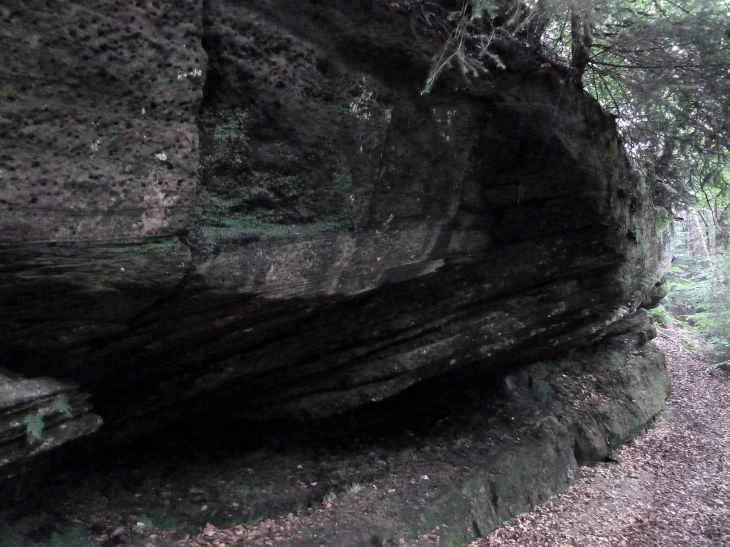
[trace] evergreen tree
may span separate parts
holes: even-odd
[[[730,183],[727,167],[730,159],[730,5],[728,0],[536,0],[524,2],[513,0],[461,0],[461,9],[441,17],[450,37],[436,58],[427,86],[428,91],[442,70],[457,65],[465,75],[474,76],[500,67],[498,45],[510,42],[533,47],[539,55],[567,70],[573,83],[595,96],[606,110],[614,114],[635,168],[643,172],[651,183],[658,204],[681,209],[700,202],[715,210],[707,217],[721,231],[728,232]]]

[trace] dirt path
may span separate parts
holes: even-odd
[[[667,415],[657,426],[633,444],[617,452],[618,464],[604,464],[584,471],[583,478],[569,490],[533,512],[513,519],[487,538],[474,541],[469,547],[515,546],[526,547],[599,546],[662,547],[685,546],[730,546],[730,376],[719,370],[708,372],[703,357],[686,349],[683,330],[673,327],[661,332],[656,342],[665,351],[673,385]]]

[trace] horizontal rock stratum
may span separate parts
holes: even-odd
[[[422,94],[432,57],[444,41],[421,26],[418,17],[392,3],[284,0],[119,2],[115,0],[41,2],[9,0],[0,7],[0,29],[7,56],[0,71],[0,367],[27,377],[49,377],[77,384],[107,424],[94,435],[120,441],[194,414],[221,413],[252,419],[326,416],[385,398],[427,379],[446,374],[499,375],[591,343],[650,300],[670,256],[666,213],[653,206],[645,183],[630,170],[612,118],[563,71],[542,62],[533,50],[496,46],[505,68],[467,82],[450,71],[429,94]]]

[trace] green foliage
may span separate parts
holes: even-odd
[[[353,183],[353,179],[352,174],[349,168],[345,166],[335,173],[334,178],[334,183],[344,189],[348,190],[352,187]]]
[[[171,509],[167,509],[153,509],[147,513],[141,515],[136,519],[138,524],[140,524],[149,530],[161,530],[173,528],[179,524],[177,520],[171,513]]]
[[[206,110],[201,116],[200,123],[213,129],[213,138],[219,146],[230,147],[247,141],[246,128],[249,118],[247,111],[241,108],[230,108],[232,109],[214,110],[216,111]]]
[[[352,223],[352,211],[348,204],[343,202],[339,210],[331,205],[337,201],[322,202],[318,192],[301,175],[275,171],[253,170],[247,161],[250,155],[248,129],[251,122],[249,112],[240,108],[204,110],[199,118],[202,158],[199,166],[200,184],[193,217],[199,233],[208,241],[236,238],[246,233],[284,234],[294,232],[337,230],[347,229]],[[332,177],[333,186],[340,192],[352,188],[353,180],[349,167],[342,166]]]
[[[62,396],[63,397],[56,398],[51,404],[51,409],[61,414],[67,418],[73,418],[72,410],[70,406],[66,397]]]
[[[620,117],[629,150],[642,168],[658,187],[666,191],[674,202],[692,203],[699,190],[714,178],[719,166],[727,161],[727,151],[730,135],[724,121],[728,114],[726,95],[730,85],[727,70],[728,44],[725,25],[727,7],[724,2],[685,0],[668,2],[645,0],[631,3],[621,2],[623,13],[618,17],[605,11],[599,12],[600,22],[596,29],[595,55],[591,62],[592,70],[588,88],[609,108]]]
[[[24,416],[23,421],[26,427],[26,435],[28,442],[40,442],[43,438],[43,432],[46,424],[40,412],[30,412]],[[69,418],[73,417],[72,410],[65,395],[61,395],[53,400],[49,405],[50,409]]]
[[[357,494],[364,490],[366,488],[365,487],[358,483],[354,483],[349,486],[347,490],[349,494]]]
[[[652,309],[647,310],[650,316],[651,316],[655,319],[655,323],[660,327],[667,327],[675,323],[675,319],[666,309],[662,304]]]
[[[244,109],[238,108],[211,110],[205,110],[198,120],[205,149],[204,162],[199,165],[200,175],[204,180],[211,177],[221,176],[221,171],[226,172],[232,168],[239,168],[244,167],[246,147],[248,140],[246,132],[249,115]]]
[[[702,202],[716,213],[710,217],[718,224],[727,223],[730,213],[722,216],[730,204],[730,179],[727,167],[730,156],[730,74],[727,69],[730,58],[730,31],[727,26],[728,2],[723,0],[568,0],[561,2],[538,0],[463,0],[460,11],[444,14],[434,7],[423,24],[425,28],[441,27],[439,31],[448,37],[434,60],[424,90],[430,90],[439,76],[449,67],[457,65],[465,76],[476,77],[509,61],[500,52],[529,47],[549,66],[559,69],[568,84],[583,88],[597,98],[604,108],[615,116],[634,167],[645,175],[652,185],[657,203],[677,208]]]
[[[152,529],[157,528],[157,527],[152,518],[146,515],[147,514],[143,514],[137,518],[137,521],[142,524],[147,528]]]
[[[432,67],[422,93],[430,92],[439,76],[446,70],[456,66],[467,80],[471,77],[476,77],[488,73],[490,66],[502,69],[506,67],[497,54],[493,53],[490,49],[499,27],[493,24],[493,20],[506,8],[511,11],[518,12],[507,2],[499,2],[491,0],[475,0],[471,2],[465,1],[460,11],[442,14],[441,25],[448,30],[448,38],[439,52],[432,60]]]
[[[28,442],[36,442],[42,440],[42,435],[45,424],[43,419],[39,414],[29,413],[24,416],[24,422],[26,426],[26,431]]]
[[[698,286],[686,280],[678,279],[673,279],[666,282],[666,287],[668,291],[682,291],[688,293],[698,288]]]
[[[697,216],[689,214],[686,222],[676,224],[675,251],[675,262],[668,273],[665,285],[669,292],[664,305],[675,317],[693,327],[698,335],[708,343],[712,360],[726,360],[730,355],[730,342],[727,335],[730,330],[730,261],[726,250],[707,245],[703,227]]]

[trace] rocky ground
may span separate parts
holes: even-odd
[[[656,427],[632,444],[616,452],[619,463],[607,463],[585,470],[582,479],[567,491],[531,513],[520,515],[486,538],[473,542],[470,547],[514,546],[526,547],[549,546],[629,546],[633,547],[656,546],[730,546],[730,377],[721,370],[710,370],[699,351],[695,351],[686,331],[673,327],[660,333],[657,342],[666,353],[673,386],[673,391],[666,416]]]

